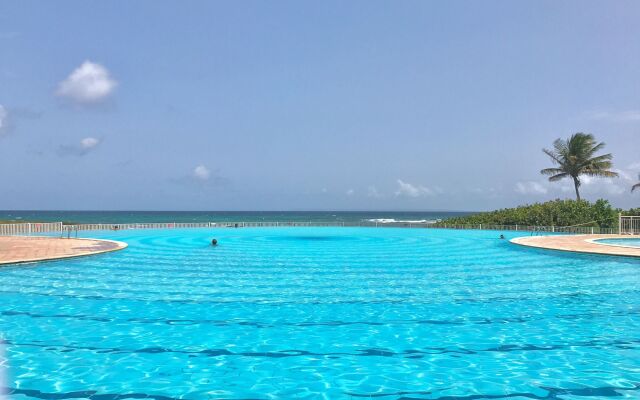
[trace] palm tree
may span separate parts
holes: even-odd
[[[580,176],[585,175],[595,177],[618,177],[617,173],[609,169],[612,167],[612,154],[606,154],[597,156],[594,154],[604,148],[605,144],[604,142],[597,143],[592,134],[579,133],[575,133],[567,140],[558,139],[553,142],[553,150],[543,149],[543,152],[549,156],[557,167],[545,169],[541,170],[541,174],[549,176],[549,181],[553,182],[558,181],[564,178],[572,178],[574,184],[577,200],[580,200],[579,186],[581,185]]]
[[[631,192],[635,191],[636,189],[640,189],[640,182],[639,182],[635,184],[634,184],[631,189]],[[640,173],[638,176],[640,180]]]

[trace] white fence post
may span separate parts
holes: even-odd
[[[619,225],[618,234],[628,234],[633,235],[640,234],[640,216],[627,216],[619,215]]]
[[[619,221],[618,234],[622,234],[622,213],[619,213]]]

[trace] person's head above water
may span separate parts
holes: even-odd
[[[216,246],[218,242],[217,243],[217,238],[216,240],[215,238],[211,240],[211,244],[212,246]]]

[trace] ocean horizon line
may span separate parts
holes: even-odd
[[[329,223],[336,222],[354,223],[367,221],[372,222],[431,222],[459,216],[472,214],[472,212],[456,211],[312,211],[157,211],[73,210],[0,210],[0,221],[11,222],[56,222],[79,223],[161,223],[184,222],[313,222]]]

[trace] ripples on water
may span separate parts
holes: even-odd
[[[99,256],[0,269],[0,329],[3,333],[9,369],[8,390],[12,399],[63,399],[70,398],[117,399],[150,397],[155,399],[268,398],[494,399],[640,398],[640,262],[630,259],[572,255],[519,248],[497,238],[501,232],[355,228],[208,229],[95,233],[131,244],[127,250]],[[214,236],[220,242],[216,248],[208,245]]]

